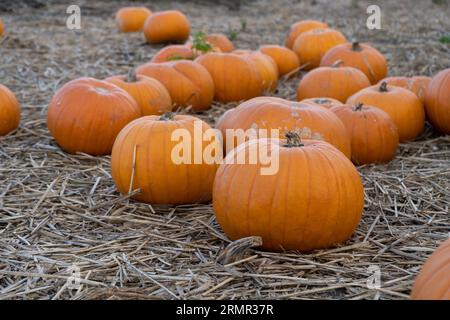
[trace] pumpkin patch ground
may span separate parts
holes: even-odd
[[[369,30],[366,26],[368,2],[364,1],[293,1],[245,0],[211,5],[204,1],[101,1],[81,2],[81,30],[69,30],[65,24],[67,1],[51,1],[30,7],[27,2],[0,4],[0,18],[5,28],[0,37],[0,83],[13,92],[20,105],[20,126],[0,137],[0,299],[409,299],[416,278],[433,251],[450,236],[450,136],[435,130],[429,122],[415,140],[400,143],[393,159],[384,164],[367,164],[353,168],[349,159],[338,157],[361,176],[364,194],[356,190],[354,201],[365,200],[360,222],[349,239],[330,248],[304,252],[259,249],[261,238],[245,238],[232,242],[217,221],[212,203],[171,205],[159,205],[137,201],[136,191],[120,193],[114,183],[111,170],[111,155],[95,156],[84,153],[71,154],[63,151],[49,132],[47,124],[48,107],[56,91],[69,81],[83,77],[103,79],[126,74],[133,69],[150,62],[155,54],[169,44],[148,44],[143,32],[119,32],[115,18],[116,11],[126,6],[147,6],[152,13],[178,9],[188,20],[189,26],[182,35],[170,36],[179,43],[190,32],[189,42],[196,32],[227,35],[235,50],[257,50],[266,45],[284,45],[292,24],[304,20],[317,20],[342,33],[348,41],[368,43],[386,58],[390,77],[434,76],[450,66],[450,45],[439,41],[450,28],[449,1],[416,1],[412,7],[409,0],[381,1],[382,30]],[[221,115],[243,102],[209,101],[195,112],[189,107],[173,108],[174,113],[198,117],[213,128]],[[289,71],[278,79],[276,91],[265,90],[263,94],[297,102],[297,86],[306,72],[300,57],[300,70]],[[221,79],[223,68],[218,67],[210,87],[221,90],[224,82],[236,84],[232,96],[254,97],[253,91],[239,92],[239,79]],[[240,196],[240,190],[216,186],[214,197],[218,197],[223,205],[227,198]],[[317,165],[316,177],[337,167],[322,160]],[[180,186],[188,180],[172,173],[164,185]],[[76,272],[83,280],[75,290],[68,288],[67,281]],[[284,233],[283,225],[291,227],[286,221],[273,226],[271,232],[279,237]],[[445,99],[425,99],[437,102],[432,106],[445,113]],[[381,278],[380,287],[368,284],[378,273]],[[444,97],[441,81],[433,87]],[[67,96],[74,105],[84,97]],[[196,61],[208,61],[208,54],[202,54]],[[306,178],[314,179],[315,171],[310,169]],[[153,39],[149,42],[167,41],[169,37]],[[327,194],[339,206],[339,197]],[[286,170],[278,178],[288,180]],[[264,190],[256,188],[259,196],[264,197]],[[289,203],[295,204],[295,200],[286,193]],[[274,203],[284,203],[279,195]],[[264,91],[257,86],[254,94]],[[234,54],[216,52],[217,56]],[[298,177],[304,169],[293,172]],[[77,139],[73,131],[69,139]]]

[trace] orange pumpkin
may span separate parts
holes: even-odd
[[[394,158],[399,142],[397,127],[389,115],[379,108],[358,104],[355,106],[349,105],[333,106],[330,110],[338,116],[345,126],[350,137],[351,143],[351,157],[353,162],[358,165],[374,163],[381,163],[388,162]]]
[[[158,80],[144,76],[135,74],[134,69],[126,76],[120,75],[107,78],[105,81],[115,84],[130,94],[137,102],[141,110],[142,115],[156,115],[168,112],[172,110],[172,103],[169,92],[167,90]]]
[[[276,89],[279,76],[278,68],[274,60],[270,56],[266,55],[261,52],[257,51],[245,50],[236,50],[232,53],[247,56],[250,60],[254,62],[258,69],[260,73],[262,79],[263,91],[268,92],[274,91]]]
[[[255,63],[246,56],[242,55],[238,55],[231,53],[208,53],[197,58],[196,61],[205,67],[209,72],[213,78],[215,90],[215,98],[217,101],[226,102],[245,100],[261,95],[263,91],[262,80],[259,70]]]
[[[61,148],[70,153],[82,152],[93,155],[105,155],[110,153],[115,139],[120,130],[131,121],[141,116],[141,111],[135,100],[125,91],[112,83],[91,78],[80,78],[67,83],[55,93],[48,108],[47,124],[49,130]]]
[[[229,53],[235,50],[233,43],[228,39],[228,37],[223,34],[217,33],[213,33],[215,34],[210,34],[206,35],[206,41],[211,44],[214,48],[216,48],[220,50],[220,52]]]
[[[275,62],[277,66],[279,73],[280,77],[286,74],[288,74],[296,70],[300,67],[300,63],[298,58],[296,54],[291,50],[287,48],[277,45],[264,45],[259,48],[259,51],[266,55],[271,57]]]
[[[176,106],[185,107],[191,106],[194,111],[201,111],[209,108],[212,102],[214,95],[214,83],[208,71],[201,65],[195,62],[187,60],[180,60],[171,62],[159,63],[147,63],[137,68],[136,72],[143,75],[154,78],[161,82],[168,90],[173,102]]]
[[[243,144],[228,154],[226,160],[218,169],[213,188],[213,206],[218,223],[231,241],[250,236],[260,236],[262,240],[262,249],[277,251],[292,250],[306,251],[330,247],[347,240],[354,231],[360,220],[363,211],[364,193],[360,175],[352,163],[338,150],[326,142],[313,140],[299,141],[298,137],[289,132],[287,141],[279,140],[256,139]],[[273,158],[277,157],[278,165],[275,174],[261,174],[268,166],[258,158],[256,164],[250,164],[249,155],[259,153],[262,149],[264,154],[268,153]],[[246,164],[236,164],[241,156],[247,158]]]
[[[2,36],[4,32],[4,24],[2,20],[0,18],[0,36]]]
[[[432,80],[429,85],[426,92],[426,103],[425,103],[427,115],[429,120],[434,127],[441,132],[446,134],[450,134],[450,67],[440,72],[432,78]]]
[[[363,72],[355,68],[349,67],[343,67],[333,66],[331,67],[320,67],[306,74],[299,83],[297,90],[297,99],[300,101],[304,99],[318,97],[329,97],[344,102],[353,94],[365,88],[370,86],[370,82]]]
[[[411,294],[411,299],[416,300],[450,300],[450,239],[448,239],[440,245],[426,261],[415,281]]]
[[[302,138],[307,139],[325,140],[343,152],[349,159],[351,155],[350,148],[350,141],[344,125],[335,114],[325,108],[321,108],[273,97],[257,97],[240,104],[239,106],[224,113],[222,117],[217,121],[216,127],[222,132],[225,150],[228,152],[243,142],[234,137],[230,140],[227,136],[227,129],[239,130],[258,129],[279,129],[280,139],[285,135],[287,131],[302,129]]]
[[[353,105],[360,103],[380,108],[390,115],[398,129],[399,139],[402,142],[415,139],[424,130],[425,116],[425,112],[423,106],[417,96],[408,90],[400,87],[390,86],[383,82],[381,85],[375,85],[364,89],[351,96],[346,102]]]
[[[187,45],[170,45],[163,48],[156,53],[150,61],[154,63],[158,63],[179,60],[192,60],[195,58],[194,53],[191,47]]]
[[[362,71],[368,78],[372,84],[375,84],[386,76],[388,69],[386,59],[378,50],[367,44],[361,44],[357,41],[352,43],[346,43],[336,46],[328,51],[323,57],[320,64],[322,66],[331,66],[338,60],[342,61],[342,66],[347,66],[356,68]]]
[[[285,46],[290,49],[292,49],[294,45],[295,41],[299,35],[308,31],[321,28],[321,29],[328,28],[327,24],[319,21],[311,20],[303,20],[305,21],[300,21],[295,23],[291,25],[290,30],[285,42]]]
[[[20,106],[14,94],[5,86],[0,84],[0,136],[5,135],[14,130],[19,126],[20,120]]]
[[[143,29],[145,37],[150,44],[170,42],[182,42],[188,39],[190,32],[190,25],[188,20],[182,12],[174,10],[157,12],[149,16],[145,22]]]
[[[197,118],[186,115],[174,115],[170,113],[162,116],[150,116],[142,117],[128,124],[119,134],[114,144],[111,159],[112,176],[118,190],[123,194],[139,189],[140,191],[132,198],[145,202],[156,204],[186,204],[210,201],[213,182],[217,167],[216,163],[207,164],[205,160],[195,164],[196,151],[203,155],[210,142],[221,158],[222,145],[217,137],[208,143],[202,141],[202,136],[206,130],[210,129],[209,125]],[[191,155],[184,162],[174,156],[174,152],[182,142],[172,139],[174,134],[180,133],[185,132],[194,140],[187,144]],[[175,153],[176,157],[181,153]]]
[[[389,85],[402,87],[411,91],[416,94],[421,102],[425,105],[425,97],[426,91],[428,86],[431,81],[430,77],[423,76],[403,77],[390,77],[382,79],[379,84],[381,84],[381,82],[385,82]]]
[[[324,107],[328,109],[333,108],[331,107],[343,105],[343,103],[335,99],[326,97],[319,97],[317,98],[310,98],[301,100],[300,103],[302,103],[314,106]]]
[[[295,41],[293,48],[293,50],[297,55],[302,64],[305,64],[305,69],[310,70],[319,66],[322,58],[328,50],[340,44],[347,42],[347,41],[343,34],[336,30],[326,28],[328,29],[314,29],[301,34]]]
[[[115,18],[119,31],[124,32],[136,32],[141,31],[146,20],[152,13],[150,10],[144,7],[125,7],[118,10]]]

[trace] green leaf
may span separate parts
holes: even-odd
[[[202,31],[200,31],[195,34],[194,35],[193,43],[192,47],[195,49],[204,53],[211,51],[213,48],[211,44],[206,40],[206,34]]]
[[[450,35],[446,36],[442,36],[439,40],[440,42],[446,44],[450,44]]]

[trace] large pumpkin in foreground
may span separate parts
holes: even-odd
[[[424,265],[415,281],[411,294],[411,299],[416,300],[450,300],[450,238],[440,245],[428,259]]]
[[[228,154],[224,163],[220,165],[214,182],[213,195],[213,206],[218,223],[231,240],[252,236],[262,236],[262,249],[275,251],[292,250],[307,251],[315,249],[326,248],[345,241],[351,236],[359,222],[363,210],[364,198],[363,186],[358,172],[350,161],[338,150],[326,142],[310,140],[301,142],[288,133],[288,141],[263,139],[250,141],[241,145]],[[273,165],[270,171],[264,172],[270,165],[259,160],[252,163],[248,157],[261,151],[270,158],[277,159],[278,163]],[[246,159],[245,164],[238,164],[239,156]]]
[[[218,138],[211,137],[211,141],[206,142],[202,141],[202,136],[206,130],[210,129],[209,125],[197,118],[186,115],[174,115],[170,113],[161,116],[146,116],[133,121],[122,130],[115,141],[111,157],[112,177],[119,191],[124,195],[135,190],[141,190],[132,198],[145,202],[156,204],[186,204],[210,201],[214,177],[217,169],[217,162],[209,162],[202,154],[207,154],[222,159],[222,147]],[[181,149],[183,142],[186,142],[185,149]],[[210,153],[205,149],[210,146]]]
[[[227,152],[244,141],[238,137],[234,136],[230,140],[226,133],[235,132],[240,129],[244,130],[255,129],[264,129],[268,130],[267,134],[270,135],[270,129],[278,129],[280,138],[284,137],[285,133],[292,130],[301,130],[301,136],[305,139],[310,139],[323,140],[329,142],[342,152],[349,158],[351,157],[350,146],[350,141],[344,125],[334,113],[324,108],[290,101],[279,98],[269,97],[257,97],[241,104],[236,108],[228,110],[218,121],[216,127],[221,130],[224,140],[224,146]],[[254,137],[250,136],[249,139]]]
[[[137,103],[127,92],[115,85],[107,82],[90,78],[81,78],[70,81],[57,91],[52,99],[48,108],[47,124],[50,132],[62,149],[70,153],[82,152],[93,155],[105,155],[110,153],[115,139],[120,130],[131,121],[141,116],[141,111]]]
[[[425,105],[428,118],[433,126],[434,127],[441,132],[446,134],[450,134],[450,67],[440,72],[435,76],[432,79],[426,92]]]
[[[15,96],[7,87],[0,84],[0,136],[5,135],[18,127],[20,120],[20,107],[18,102]]]

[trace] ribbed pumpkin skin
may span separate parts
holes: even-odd
[[[367,44],[361,43],[344,43],[329,50],[323,57],[319,66],[332,66],[336,61],[341,60],[342,62],[342,66],[347,66],[356,68],[363,72],[368,78],[372,84],[375,84],[386,76],[388,71],[387,63],[385,58],[378,50]]]
[[[107,82],[90,78],[80,78],[69,82],[59,89],[53,97],[48,108],[47,123],[49,130],[61,148],[70,153],[82,152],[93,155],[103,155],[110,154],[116,136],[124,126],[133,120],[141,116],[141,111],[135,100],[125,91],[117,86]]]
[[[119,31],[124,32],[136,32],[141,31],[146,20],[152,13],[150,10],[144,7],[125,7],[118,10],[115,17],[116,21]]]
[[[389,85],[402,87],[411,91],[417,95],[422,104],[425,104],[425,96],[428,86],[431,82],[431,78],[426,76],[415,76],[411,77],[391,77],[385,78],[378,83],[381,84],[381,82],[385,82]]]
[[[222,52],[225,53],[229,53],[235,50],[233,43],[228,39],[228,37],[223,34],[217,33],[213,33],[215,34],[210,34],[206,35],[205,40],[209,43],[215,48],[219,49],[221,53]]]
[[[370,86],[370,82],[363,72],[357,69],[350,67],[320,67],[306,74],[301,80],[297,89],[297,100],[301,101],[308,98],[321,97],[326,97],[333,98],[339,101],[344,102],[353,94],[365,88]]]
[[[302,142],[305,146],[285,148],[281,143],[279,153],[279,171],[273,175],[261,175],[261,163],[251,164],[221,164],[215,178],[213,192],[213,206],[219,225],[231,240],[249,236],[261,236],[263,241],[262,249],[274,251],[291,250],[308,251],[321,248],[326,248],[347,240],[358,225],[363,209],[364,199],[363,188],[360,176],[354,166],[342,153],[326,142],[310,140]],[[257,147],[256,140],[251,140],[235,149],[227,157],[235,157],[244,152],[246,157]],[[262,139],[262,148],[269,143],[279,143]]]
[[[158,80],[141,75],[136,75],[136,81],[129,82],[126,76],[120,75],[122,76],[115,76],[105,79],[105,81],[115,84],[130,94],[137,102],[141,110],[141,115],[159,115],[168,112],[172,110],[172,103],[170,95],[168,91]]]
[[[394,158],[398,145],[399,141],[397,128],[395,124],[388,114],[382,110],[371,106],[362,106],[361,109],[351,105],[334,106],[330,110],[338,116],[345,126],[349,135],[351,142],[351,147],[352,161],[357,165],[388,162]]]
[[[425,105],[428,118],[433,126],[434,127],[441,132],[446,134],[450,134],[450,67],[440,72],[435,76],[432,79],[426,92],[426,101]]]
[[[194,54],[191,47],[187,45],[170,45],[165,47],[160,50],[152,57],[151,62],[156,63],[166,62],[171,61],[184,59],[189,60],[194,60]]]
[[[296,40],[298,36],[305,32],[315,29],[319,29],[328,28],[327,24],[319,21],[311,20],[303,20],[305,21],[300,21],[295,23],[291,25],[290,30],[285,42],[285,46],[290,49],[292,49]]]
[[[300,64],[299,60],[296,54],[291,50],[287,48],[277,45],[265,45],[258,48],[262,53],[269,56],[274,60],[277,65],[278,71],[280,77],[293,71],[299,68]]]
[[[154,13],[146,19],[143,29],[145,37],[150,44],[170,42],[182,42],[188,39],[190,32],[190,25],[188,19],[182,12],[175,10],[168,10]]]
[[[214,95],[214,84],[210,74],[202,65],[192,61],[183,60],[161,63],[147,63],[137,68],[136,72],[143,75],[154,78],[163,84],[169,92],[173,103],[177,106],[185,107],[192,106],[193,111],[201,111],[209,108],[212,102]]]
[[[343,105],[343,103],[335,99],[326,97],[319,97],[315,98],[310,98],[301,100],[300,103],[302,103],[314,106],[323,107],[329,109],[335,106],[339,106]]]
[[[399,141],[402,142],[413,140],[422,133],[425,123],[425,113],[424,108],[417,96],[408,90],[400,87],[392,86],[387,86],[387,92],[380,91],[380,85],[375,85],[364,89],[351,96],[347,101],[348,104],[354,105],[357,103],[361,103],[379,108],[389,114],[396,125],[398,129]]]
[[[427,259],[415,281],[411,294],[411,299],[416,300],[450,300],[450,239],[448,239],[439,246],[431,256]]]
[[[345,36],[337,30],[330,29],[314,29],[306,32],[297,37],[293,46],[293,50],[297,55],[302,65],[308,63],[305,67],[306,70],[311,70],[319,66],[322,58],[328,50],[340,44],[347,42]]]
[[[156,204],[184,204],[210,201],[214,177],[217,169],[217,164],[177,164],[172,161],[171,154],[174,147],[181,142],[171,140],[171,134],[178,129],[187,129],[194,140],[194,122],[202,120],[191,116],[183,115],[175,115],[173,120],[160,120],[161,116],[148,116],[140,118],[132,122],[121,131],[114,144],[111,159],[112,176],[118,190],[123,194],[127,194],[130,189],[130,184],[133,168],[133,161],[136,147],[135,166],[132,191],[138,188],[142,191],[132,198],[141,201]],[[202,121],[202,133],[210,127]],[[208,143],[199,142],[203,150]],[[193,158],[194,156],[193,139],[191,153]],[[216,139],[219,151],[221,147],[220,142]]]
[[[12,131],[18,127],[20,122],[20,106],[14,94],[5,86],[0,84],[0,136],[5,135]]]
[[[263,91],[263,81],[259,71],[254,62],[247,57],[230,53],[208,53],[199,57],[195,60],[206,68],[213,78],[215,90],[215,100],[223,102],[228,102],[246,100],[262,95]]]
[[[224,142],[224,146],[227,152],[237,145],[237,139],[233,142],[232,147],[227,146],[226,129],[241,129],[246,130],[251,128],[266,129],[280,129],[280,138],[284,137],[285,133],[293,130],[302,129],[302,139],[317,139],[324,140],[332,144],[349,158],[351,155],[349,138],[344,126],[337,116],[330,111],[325,109],[273,97],[257,97],[241,104],[237,107],[226,112],[219,119],[215,127],[222,131]]]

